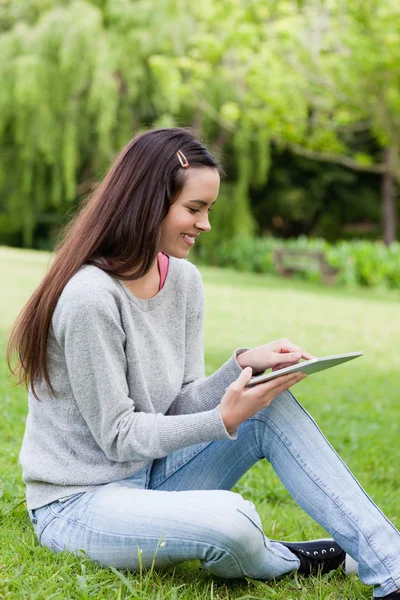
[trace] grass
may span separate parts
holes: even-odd
[[[257,345],[285,336],[317,355],[363,350],[365,355],[354,363],[309,378],[294,389],[296,395],[317,421],[330,441],[374,500],[394,524],[399,528],[400,462],[398,395],[400,379],[397,361],[397,349],[400,343],[399,294],[359,290],[343,291],[295,281],[201,267],[206,294],[205,345],[207,373],[213,372],[230,356],[234,348]],[[0,557],[0,598],[65,599],[103,598],[108,599],[136,598],[145,600],[162,599],[265,599],[306,600],[371,599],[372,591],[361,583],[356,576],[346,577],[338,573],[331,573],[323,577],[307,579],[290,576],[272,584],[250,580],[222,580],[209,575],[195,560],[161,572],[131,573],[99,568],[88,560],[65,553],[56,555],[38,545],[26,512],[18,456],[27,411],[26,390],[12,387],[4,359],[0,364],[0,522],[1,534]],[[257,505],[267,536],[276,539],[306,539],[326,533],[294,503],[267,462],[263,461],[254,466],[233,488]],[[3,356],[11,324],[47,269],[50,257],[49,253],[0,248],[1,303],[0,322],[0,345]]]

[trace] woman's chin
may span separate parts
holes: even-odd
[[[171,248],[167,249],[162,249],[161,251],[169,256],[180,259],[183,259],[188,257],[190,250],[190,248],[186,249],[186,250],[182,248]]]

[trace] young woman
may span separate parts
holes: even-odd
[[[103,181],[68,226],[48,272],[20,314],[9,341],[8,361],[17,349],[20,381],[29,385],[29,412],[20,456],[30,517],[40,543],[56,551],[84,552],[100,564],[136,570],[140,565],[160,567],[198,558],[209,572],[221,577],[269,579],[296,571],[307,574],[341,568],[349,571],[353,557],[363,583],[375,586],[375,597],[395,598],[400,586],[400,534],[365,493],[312,420],[288,389],[304,376],[294,373],[251,388],[244,388],[252,374],[312,356],[285,338],[253,349],[237,348],[228,361],[209,377],[204,376],[202,329],[203,325],[203,289],[199,270],[185,260],[198,235],[210,231],[209,214],[218,196],[221,168],[207,150],[184,128],[154,130],[137,136],[122,150]],[[266,457],[285,486],[302,508],[331,534],[334,539],[297,543],[271,541],[265,536],[255,505],[230,490],[251,466]]]

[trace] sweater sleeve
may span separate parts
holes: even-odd
[[[127,364],[124,348],[126,336],[122,326],[119,310],[114,300],[97,296],[80,299],[69,298],[61,304],[53,321],[54,331],[57,341],[64,353],[70,384],[78,407],[93,437],[108,459],[118,462],[160,458],[177,449],[197,443],[219,439],[235,439],[225,428],[218,406],[210,411],[206,409],[198,413],[173,416],[135,411],[135,396],[130,397],[126,378]]]
[[[238,378],[242,370],[236,359],[238,355],[249,348],[240,348],[235,350],[230,358],[215,373],[205,378],[204,359],[203,326],[204,314],[204,293],[200,273],[198,273],[195,289],[195,296],[197,300],[196,313],[188,311],[186,326],[185,370],[183,383],[180,393],[169,408],[167,415],[173,415],[195,413],[207,410],[211,410],[218,406],[228,386]],[[237,437],[237,430],[233,430],[232,435]]]

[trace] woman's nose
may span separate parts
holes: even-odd
[[[209,231],[211,230],[211,226],[209,222],[208,214],[207,214],[196,222],[195,227],[203,231]]]

